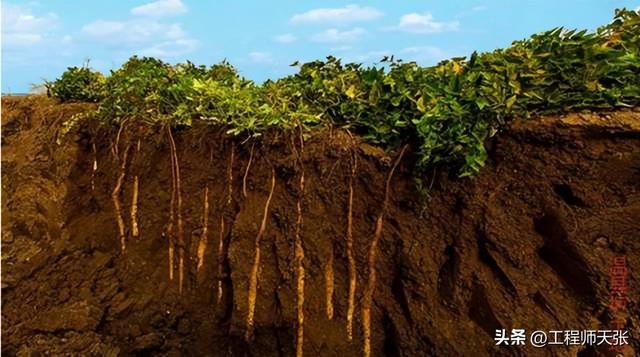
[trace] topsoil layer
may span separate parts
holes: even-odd
[[[121,253],[111,194],[120,171],[111,146],[117,133],[83,128],[72,132],[61,144],[55,143],[60,124],[88,106],[81,104],[58,105],[43,97],[2,98],[2,352],[11,355],[125,355],[290,356],[295,353],[296,299],[294,248],[300,168],[288,136],[273,134],[256,144],[243,195],[243,179],[252,143],[232,143],[221,134],[202,127],[174,133],[180,167],[186,257],[184,291],[179,295],[177,279],[169,280],[167,230],[172,182],[169,146],[163,131],[152,132],[126,170],[121,200],[128,237],[126,253]],[[443,166],[425,174],[420,193],[412,177],[414,156],[405,155],[392,179],[389,205],[378,247],[377,279],[372,308],[372,354],[392,356],[495,356],[574,356],[613,355],[607,347],[555,346],[544,348],[495,346],[495,329],[556,330],[613,329],[609,306],[610,270],[613,257],[626,256],[628,305],[623,312],[632,339],[624,354],[631,356],[640,350],[640,111],[630,110],[604,113],[580,113],[516,121],[488,143],[490,161],[476,179],[454,179]],[[319,133],[306,139],[303,158],[306,185],[302,198],[302,238],[305,255],[304,352],[307,356],[353,356],[362,354],[361,299],[368,275],[367,256],[384,197],[385,180],[395,157],[336,130]],[[353,342],[346,338],[348,271],[345,245],[351,153],[355,150],[358,163],[354,185],[353,240],[358,273]],[[253,341],[245,342],[248,283],[264,206],[275,167],[276,183],[261,248]],[[203,231],[203,188],[209,189],[208,241],[203,270],[196,271],[196,248]],[[139,239],[131,238],[129,219],[134,174],[139,176]],[[334,319],[327,318],[325,270],[333,256],[334,282]],[[230,152],[233,150],[231,203],[227,204]],[[217,257],[220,238],[228,247],[227,254]],[[224,292],[218,300],[218,283]]]

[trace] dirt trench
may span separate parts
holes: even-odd
[[[179,293],[177,278],[169,280],[167,227],[172,185],[170,146],[160,130],[151,134],[127,169],[120,196],[126,229],[126,251],[121,250],[112,197],[120,166],[112,152],[113,133],[74,130],[60,146],[55,142],[59,124],[89,106],[80,104],[58,105],[43,97],[2,98],[2,353],[20,356],[52,355],[289,356],[296,354],[297,294],[295,244],[298,199],[303,217],[300,234],[304,251],[304,355],[311,356],[361,355],[363,351],[362,298],[368,276],[369,248],[384,199],[385,182],[397,153],[388,154],[338,130],[322,132],[306,139],[301,159],[286,135],[274,134],[257,143],[248,171],[251,143],[233,143],[220,132],[198,127],[174,133],[181,174],[184,228],[185,275],[183,292]],[[414,157],[408,155],[401,161],[391,181],[390,201],[377,251],[377,282],[372,300],[371,345],[372,356],[548,356],[584,356],[613,355],[606,348],[494,346],[495,329],[522,328],[528,330],[611,329],[612,317],[608,309],[611,259],[625,255],[629,272],[625,326],[631,331],[631,344],[624,352],[631,357],[639,349],[640,245],[640,110],[572,114],[516,121],[487,144],[491,159],[476,179],[455,179],[444,166],[426,173],[421,193],[412,179]],[[355,155],[358,165],[353,185],[353,250],[357,271],[353,340],[347,339],[347,320],[349,279],[346,238],[351,161]],[[256,243],[274,170],[276,181],[260,249],[252,340],[246,342],[249,285]],[[209,193],[208,241],[201,270],[197,270],[197,249],[203,233],[204,187]],[[135,175],[139,176],[138,238],[133,239],[129,220]],[[333,317],[327,315],[327,265],[331,260],[333,273]],[[299,190],[299,162],[304,163],[304,193]],[[218,255],[221,236],[225,254]],[[229,172],[232,193],[229,201]]]

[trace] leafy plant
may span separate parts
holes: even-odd
[[[52,82],[44,82],[48,95],[57,99],[62,102],[78,101],[91,102],[100,102],[105,96],[105,77],[99,72],[94,71],[86,66],[84,67],[70,67],[64,72],[60,78]]]
[[[359,64],[345,64],[333,57],[300,65],[298,73],[275,81],[267,81],[260,85],[240,77],[235,69],[225,62],[207,68],[189,63],[170,65],[156,59],[134,57],[105,79],[87,69],[71,69],[49,87],[51,95],[62,100],[80,100],[101,101],[95,117],[101,123],[120,125],[125,119],[144,126],[162,122],[172,126],[190,126],[194,120],[225,127],[228,134],[245,138],[257,137],[273,128],[288,130],[299,126],[307,130],[325,126],[345,127],[372,143],[389,149],[410,141],[418,147],[418,168],[423,169],[433,164],[447,163],[456,167],[460,176],[471,176],[478,173],[487,159],[484,142],[514,118],[574,110],[609,108],[640,105],[640,16],[637,11],[617,10],[613,21],[593,32],[569,30],[558,28],[515,42],[509,48],[447,60],[431,67],[423,67],[391,58],[383,58],[384,68],[364,67]]]

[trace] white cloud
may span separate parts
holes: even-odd
[[[294,35],[289,33],[285,34],[283,34],[275,37],[275,41],[277,42],[286,44],[295,42],[298,38]]]
[[[57,16],[51,13],[41,16],[33,15],[29,9],[19,6],[2,3],[2,46],[4,50],[31,46],[40,42],[52,32],[57,26]]]
[[[402,49],[399,53],[401,58],[405,60],[415,61],[419,63],[433,63],[438,62],[445,59],[449,57],[446,52],[439,48],[434,46],[413,46]]]
[[[200,43],[196,40],[191,38],[183,29],[180,23],[176,23],[166,24],[153,19],[139,19],[135,18],[127,21],[109,21],[99,20],[83,26],[81,32],[86,35],[91,39],[107,45],[119,47],[129,51],[145,55],[161,57],[173,57],[190,52],[197,48]]]
[[[477,5],[479,6],[474,6],[472,9],[472,11],[474,11],[478,12],[487,10],[489,8],[485,5]]]
[[[402,16],[398,25],[392,29],[408,32],[415,33],[427,34],[458,30],[459,26],[459,22],[457,21],[444,22],[436,21],[430,13],[421,14],[417,13],[410,13]]]
[[[167,23],[160,20],[162,16],[184,13],[188,10],[180,0],[159,0],[133,8],[130,12],[134,15],[140,15],[121,21],[97,20],[82,27],[81,32],[92,40],[102,44],[121,49],[129,54],[136,54],[160,57],[175,57],[192,51],[199,46],[199,42],[191,37],[185,32],[180,23]]]
[[[1,6],[2,22],[2,38],[1,45],[3,53],[2,60],[8,71],[12,71],[17,67],[29,68],[30,73],[37,73],[39,69],[68,61],[68,57],[73,53],[74,48],[71,37],[60,34],[58,17],[53,13],[42,13],[36,10],[36,4],[25,2],[19,6],[2,2]],[[53,52],[56,56],[52,57]]]
[[[177,15],[182,14],[187,12],[187,8],[182,2],[181,0],[157,0],[150,3],[133,8],[130,12],[134,15],[141,16],[159,17]]]
[[[169,25],[166,31],[166,34],[167,38],[172,39],[183,39],[187,37],[188,36],[184,30],[183,30],[181,25],[179,24],[174,23]]]
[[[248,54],[249,58],[252,62],[259,63],[271,63],[273,62],[273,58],[271,53],[270,52],[266,52],[254,51],[256,52],[251,52]]]
[[[39,43],[42,39],[42,35],[38,34],[30,33],[14,33],[10,34],[3,35],[2,42],[3,48],[27,47]]]
[[[163,57],[175,57],[183,54],[188,53],[194,50],[199,46],[199,41],[187,38],[170,41],[166,41],[154,44],[149,47],[142,50],[139,53],[144,56]]]
[[[344,52],[349,51],[353,49],[353,47],[348,45],[341,45],[343,46],[339,46],[330,48],[330,52]]]
[[[341,8],[320,8],[312,10],[299,14],[294,15],[290,20],[293,23],[346,23],[362,21],[371,21],[384,15],[382,12],[372,7],[363,7],[359,5],[349,5]]]
[[[86,34],[93,37],[103,37],[108,38],[116,35],[120,35],[125,32],[126,22],[109,21],[99,20],[83,26],[81,31]],[[116,41],[121,40],[113,38]]]
[[[331,28],[319,33],[318,33],[311,37],[311,40],[315,42],[331,43],[344,42],[352,42],[356,41],[362,37],[366,32],[366,30],[359,28],[355,28],[351,30],[340,31],[339,29]]]

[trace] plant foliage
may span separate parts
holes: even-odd
[[[45,86],[49,95],[63,102],[75,101],[92,102],[100,102],[105,96],[105,77],[99,72],[93,71],[86,66],[82,67],[71,67],[66,70],[59,79],[52,82],[46,82]]]
[[[384,68],[345,64],[333,57],[300,65],[297,74],[259,85],[240,77],[235,69],[226,62],[209,67],[199,66],[189,63],[170,65],[156,59],[134,57],[105,79],[87,69],[71,68],[49,87],[51,95],[63,101],[76,100],[101,101],[94,117],[104,123],[119,124],[128,119],[147,124],[161,122],[176,126],[190,126],[194,119],[224,127],[233,136],[255,137],[272,128],[288,129],[299,126],[309,129],[325,126],[348,127],[370,142],[390,148],[408,141],[419,143],[419,167],[445,162],[454,164],[462,177],[477,174],[487,159],[484,142],[513,118],[564,111],[640,105],[640,15],[635,11],[617,10],[613,21],[593,32],[569,30],[558,28],[515,42],[508,48],[444,61],[433,67],[423,67],[391,58],[383,58]]]

